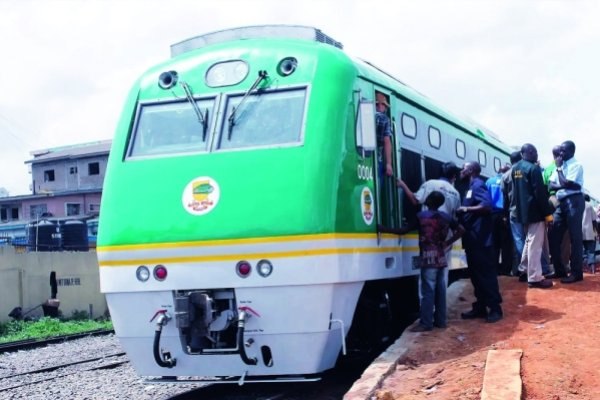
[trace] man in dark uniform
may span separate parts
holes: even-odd
[[[503,313],[500,304],[502,300],[499,289],[493,253],[491,207],[491,198],[484,181],[480,178],[481,166],[476,162],[467,162],[461,172],[461,178],[470,180],[469,188],[462,202],[462,206],[458,208],[457,213],[460,217],[460,221],[465,230],[462,240],[476,300],[472,306],[472,310],[460,314],[463,319],[485,318],[487,322],[493,323],[502,319]]]
[[[548,199],[548,192],[543,183],[542,171],[537,164],[538,156],[537,149],[532,144],[526,143],[521,148],[522,160],[512,167],[511,174],[513,193],[516,205],[516,220],[523,225],[526,233],[526,239],[519,270],[524,270],[530,288],[549,288],[553,286],[552,281],[543,277],[541,258],[546,229],[553,219],[552,215],[553,211]]]

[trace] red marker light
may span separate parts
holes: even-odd
[[[236,267],[236,271],[239,276],[243,278],[245,278],[250,275],[251,269],[252,269],[250,264],[246,261],[241,261],[237,263]]]
[[[166,279],[167,275],[167,270],[165,266],[161,265],[157,265],[154,269],[154,276],[156,280],[162,281]]]

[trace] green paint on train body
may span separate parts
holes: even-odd
[[[262,237],[337,232],[365,232],[375,230],[363,222],[360,210],[360,198],[353,195],[367,184],[358,180],[356,172],[357,153],[354,146],[354,101],[353,86],[357,73],[355,66],[343,52],[331,46],[310,41],[273,39],[236,41],[212,46],[190,52],[150,69],[136,84],[128,97],[111,150],[104,187],[98,246]],[[178,84],[171,90],[162,90],[157,84],[159,73],[169,70],[177,70],[180,82],[188,83],[195,96],[243,93],[250,88],[260,69],[269,72],[268,90],[291,87],[306,87],[307,97],[302,136],[298,142],[287,146],[228,150],[128,159],[128,142],[131,138],[138,103],[160,101],[185,96]],[[209,213],[193,216],[184,207],[182,200],[184,188],[197,177],[211,177],[220,187],[219,201]],[[249,74],[240,84],[220,88],[208,88],[204,81],[207,69],[215,63],[227,60],[245,60],[249,67]],[[296,73],[285,77],[278,75],[276,68],[280,59],[293,55],[298,61]],[[226,135],[227,117],[222,117],[223,130]]]
[[[375,194],[373,179],[359,178],[358,167],[364,166],[376,172],[372,155],[364,158],[356,149],[355,128],[359,98],[373,100],[375,88],[387,90],[393,102],[404,102],[418,106],[428,118],[441,118],[462,130],[466,142],[483,142],[508,154],[509,148],[493,137],[484,138],[477,134],[477,127],[454,117],[414,90],[364,62],[350,57],[341,50],[330,45],[307,40],[274,38],[237,40],[212,45],[185,53],[151,68],[135,83],[126,101],[111,149],[104,185],[98,242],[98,246],[249,238],[328,233],[376,233],[376,222],[367,224],[361,209],[361,194],[367,187]],[[226,97],[235,94],[240,96],[250,89],[261,70],[267,71],[269,77],[258,85],[259,92],[268,93],[295,89],[306,91],[301,136],[295,143],[252,148],[216,149],[220,135],[228,135],[228,113],[224,108]],[[182,81],[188,84],[194,96],[214,98],[220,113],[211,116],[207,136],[212,145],[207,152],[189,152],[131,157],[130,141],[134,135],[136,113],[140,105],[179,100],[186,105]],[[204,78],[212,65],[229,60],[242,60],[249,66],[248,75],[239,83],[221,87],[208,87]],[[218,184],[219,198],[208,212],[196,215],[185,208],[184,191],[187,185]],[[179,81],[173,88],[165,90],[158,86],[158,75],[170,70],[177,71]],[[297,58],[297,70],[288,77],[277,73],[278,62],[286,57]],[[210,183],[206,179],[193,183],[198,177],[211,178]],[[187,103],[189,113],[194,117],[191,104]],[[234,126],[233,134],[243,134]],[[260,116],[267,123],[269,114]]]

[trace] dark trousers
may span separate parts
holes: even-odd
[[[494,212],[492,215],[492,219],[493,255],[494,264],[498,275],[510,275],[512,269],[513,257],[513,250],[514,246],[508,221],[505,221],[503,212]]]
[[[582,264],[583,258],[583,245],[582,224],[583,212],[585,204],[584,199],[582,194],[574,194],[562,199],[554,214],[554,222],[549,236],[550,244],[550,251],[556,274],[565,274],[565,268],[562,262],[561,245],[564,234],[568,230],[571,243],[571,249],[570,266],[572,275],[579,278],[583,276]]]
[[[502,298],[500,294],[496,271],[493,259],[493,250],[491,246],[487,247],[480,247],[474,246],[465,249],[468,267],[472,284],[474,288],[474,292],[476,300],[473,304],[473,309],[479,311],[485,311],[487,306],[491,311],[502,311],[500,305]]]

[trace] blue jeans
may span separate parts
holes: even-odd
[[[432,267],[428,268],[421,268],[421,291],[422,297],[420,309],[420,324],[428,328],[432,328],[434,324],[437,326],[442,327],[446,325],[446,284],[445,271],[448,268],[437,268]]]
[[[594,240],[585,240],[583,241],[584,249],[584,255],[586,262],[586,263],[590,268],[595,262],[595,257],[596,241]]]
[[[510,218],[510,226],[515,247],[515,253],[516,263],[513,263],[512,274],[516,277],[519,273],[517,268],[520,263],[524,248],[525,240],[525,234],[523,225],[512,218]]]

